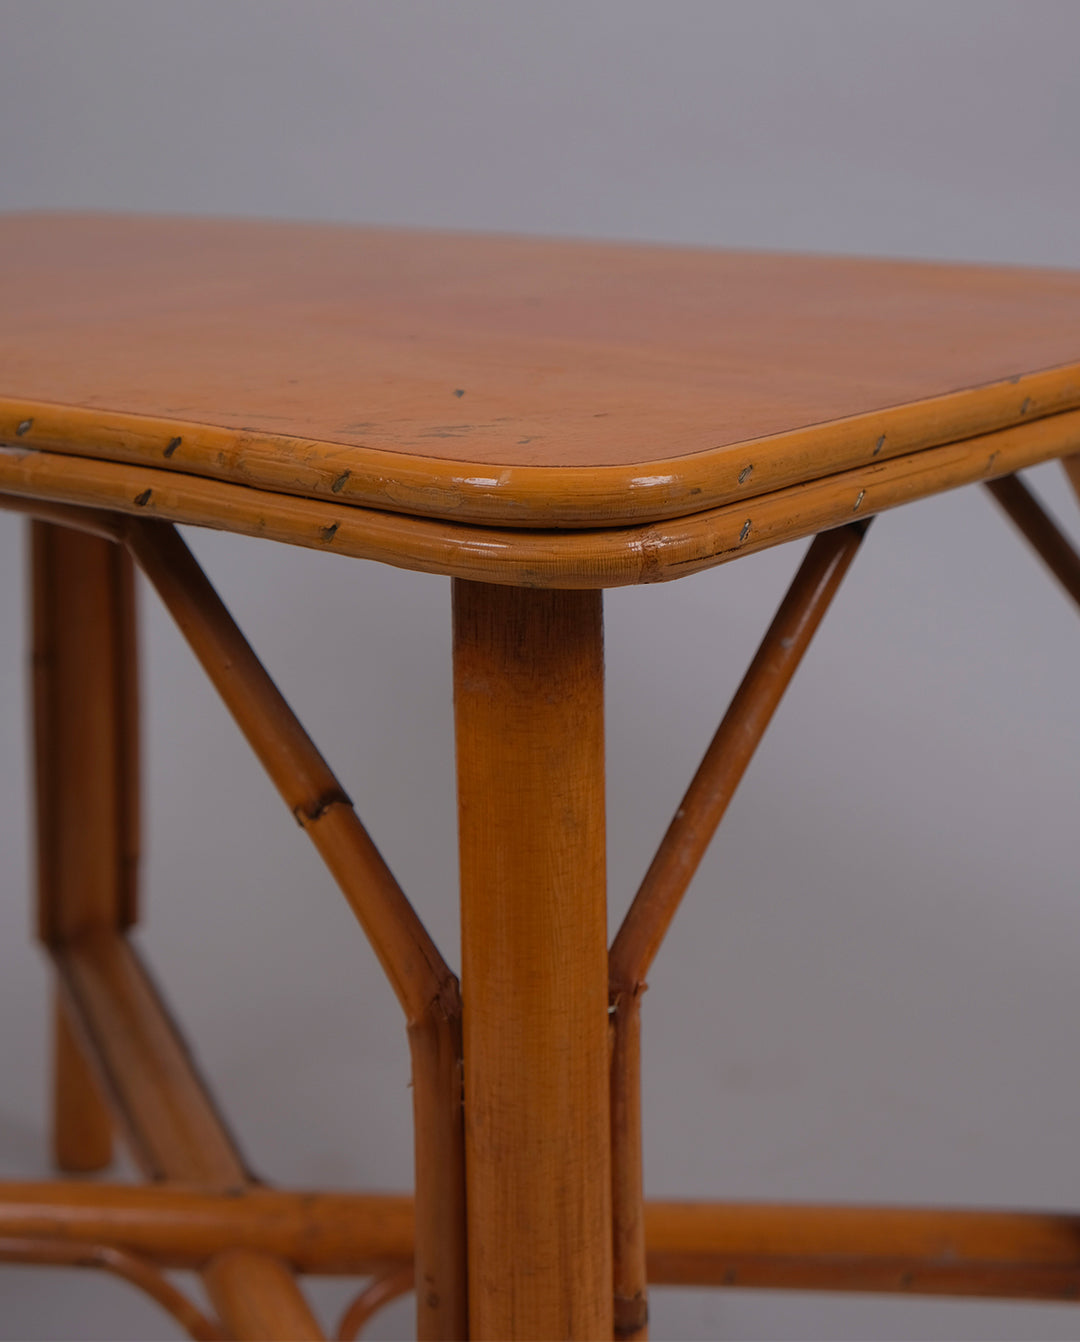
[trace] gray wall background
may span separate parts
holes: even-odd
[[[284,216],[1076,266],[1080,263],[1080,7],[1068,0],[706,3],[590,0],[533,4],[236,0],[5,0],[0,5],[0,205]],[[729,814],[656,966],[645,1007],[647,1184],[652,1195],[1077,1206],[1078,843],[1080,622],[983,493],[965,490],[879,519]],[[408,1071],[399,1013],[360,932],[166,619],[144,593],[146,694],[145,944],[257,1166],[285,1183],[402,1188],[411,1182]],[[442,944],[456,957],[456,868],[447,581],[197,531],[189,538],[262,655],[345,780],[371,830]],[[663,588],[610,594],[608,609],[611,907],[621,913],[800,555],[796,545]],[[0,913],[0,1177],[45,1176],[46,975],[29,939],[22,524],[0,516],[0,839],[5,877]],[[1057,1307],[655,1291],[656,1338],[1076,1338],[1080,1314]],[[173,1337],[156,1310],[122,1286],[83,1275],[0,1270],[0,1337]],[[1074,535],[1080,518],[1054,467],[1032,476]],[[384,1314],[370,1336],[409,1337],[409,1304]],[[334,1315],[347,1292],[327,1283],[316,1297]]]

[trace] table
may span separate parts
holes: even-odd
[[[1062,1298],[1080,1293],[1080,1219],[1068,1214],[645,1202],[641,1182],[640,1000],[651,959],[764,731],[876,513],[960,485],[983,482],[1078,602],[1080,558],[1015,472],[1060,457],[1080,490],[1080,273],[310,225],[90,215],[0,217],[0,267],[7,315],[0,336],[0,505],[30,516],[32,550],[39,933],[56,967],[54,1134],[57,1164],[68,1173],[104,1169],[119,1134],[148,1179],[147,1187],[65,1181],[0,1185],[0,1259],[97,1265],[145,1288],[196,1337],[291,1338],[322,1336],[296,1280],[305,1271],[372,1275],[338,1333],[353,1337],[381,1303],[415,1284],[420,1338],[644,1338],[648,1281]],[[272,1189],[255,1180],[127,932],[138,913],[138,696],[132,579],[137,567],[156,589],[368,935],[404,1011],[413,1069],[416,1197]],[[430,938],[339,785],[173,526],[206,526],[452,577],[462,925],[460,981]],[[677,578],[782,542],[814,538],[610,948],[605,939],[602,589]],[[216,1317],[193,1305],[164,1274],[177,1266],[201,1272]]]

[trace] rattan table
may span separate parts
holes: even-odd
[[[372,1276],[338,1331],[354,1337],[377,1306],[415,1284],[420,1338],[644,1338],[647,1281],[1056,1298],[1080,1293],[1080,1217],[1039,1213],[644,1202],[639,1097],[640,994],[652,959],[748,761],[876,513],[957,486],[983,482],[1078,601],[1080,560],[1015,472],[1060,457],[1079,483],[1080,273],[317,226],[99,216],[22,215],[0,218],[0,504],[31,517],[39,930],[56,968],[55,1159],[69,1173],[105,1168],[118,1133],[147,1177],[146,1187],[71,1180],[0,1185],[0,1259],[103,1267],[143,1286],[196,1337],[293,1338],[321,1336],[297,1280],[307,1272]],[[414,1082],[415,1197],[272,1188],[254,1179],[132,943],[138,844],[137,685],[132,587],[136,566],[156,589],[369,936],[405,1014]],[[452,577],[462,924],[461,982],[435,946],[331,773],[172,524],[210,527]],[[669,580],[798,538],[814,538],[610,948],[605,921],[602,588]],[[175,1267],[200,1271],[216,1318],[186,1299],[165,1274]]]

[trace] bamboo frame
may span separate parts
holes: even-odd
[[[465,1138],[469,1243],[470,1336],[489,1339],[604,1338],[612,1333],[611,1200],[609,1149],[602,606],[597,592],[531,591],[457,581],[453,588],[454,711],[457,761],[464,1031]]]
[[[595,528],[660,521],[755,498],[813,479],[964,440],[1080,408],[1080,367],[1075,363],[1026,373],[997,382],[707,450],[620,465],[516,465],[440,458],[187,421],[19,398],[0,397],[0,441],[138,467],[168,461],[171,471],[202,477],[218,485],[239,480],[271,492],[334,499],[383,512],[445,518],[490,526]]]
[[[957,1295],[989,1298],[1071,1300],[1080,1296],[1080,1217],[1049,1214],[942,1209],[780,1205],[649,1203],[646,1212],[650,1280],[658,1284],[741,1287],[753,1289],[836,1290],[927,1295]]]
[[[133,581],[129,556],[103,539],[36,520],[30,527],[32,588],[34,733],[37,831],[37,921],[39,938],[52,947],[88,929],[124,930],[136,917],[135,875],[138,858],[138,764]],[[112,1158],[111,1122],[95,1080],[75,1042],[62,1002],[54,1001],[53,1139],[57,1162],[62,1170],[87,1172],[107,1167]]]
[[[0,494],[37,498],[113,512],[190,523],[427,572],[509,586],[569,588],[602,588],[672,580],[787,541],[806,537],[950,489],[1003,476],[1050,459],[1080,452],[1080,410],[1070,410],[988,433],[891,458],[869,456],[862,465],[749,499],[650,524],[570,531],[468,525],[271,492],[160,469],[16,447],[0,447]]]
[[[449,1011],[454,1010],[455,979],[353,810],[346,793],[261,664],[182,539],[172,527],[132,518],[123,526],[122,539],[173,618],[288,807],[322,855],[365,930],[409,1021],[418,1021],[444,996]]]
[[[723,815],[866,532],[868,520],[817,537],[812,543],[687,790],[614,939],[609,954],[612,1043],[611,1087],[616,1336],[637,1339],[647,1337],[646,1244],[643,1208],[640,1053],[640,1001],[647,972]]]
[[[996,501],[1010,518],[1075,602],[1080,605],[1080,556],[1065,535],[1023,482],[1014,475],[987,483],[987,488]]]
[[[109,536],[125,545],[154,584],[293,813],[307,831],[363,924],[405,1011],[414,1071],[417,1188],[423,1209],[417,1264],[426,1288],[417,1295],[420,1337],[465,1336],[464,1183],[461,1077],[460,1002],[457,983],[353,811],[348,798],[250,648],[184,544],[171,527],[140,519],[85,518],[59,504],[41,509],[55,521],[74,521],[93,537]],[[158,1028],[151,1042],[117,986],[137,994],[147,981],[125,944],[112,939],[91,944],[84,937],[79,946],[56,953],[69,1004],[79,1023],[84,1046],[106,1080],[128,1136],[150,1177],[182,1177],[238,1183],[247,1178],[237,1153],[222,1146],[225,1131],[193,1074],[159,1001],[147,1017]],[[126,1039],[143,1041],[137,1066],[127,1057],[126,1069],[133,1084],[125,1094],[116,1085],[117,1059],[102,1056],[118,1022],[134,1024]],[[130,1100],[141,1093],[133,1081],[140,1068],[155,1069],[158,1048],[164,1048],[164,1080],[149,1101],[150,1121],[131,1121]],[[242,1259],[215,1273],[219,1307],[239,1309],[236,1283],[256,1269]],[[157,1120],[175,1118],[169,1087],[180,1076],[186,1093],[179,1103],[179,1126]],[[264,1288],[272,1294],[281,1283],[281,1274],[270,1268]],[[208,1164],[192,1175],[185,1162],[205,1158]],[[237,1316],[236,1327],[258,1327],[256,1319]],[[113,995],[100,993],[101,983],[112,983]],[[108,959],[112,977],[100,972]]]
[[[638,891],[612,943],[609,959],[611,982],[616,993],[637,991],[738,785],[865,535],[867,524],[859,522],[819,536],[813,541],[683,798]]]
[[[361,1291],[344,1312],[335,1333],[336,1342],[354,1342],[361,1330],[378,1311],[393,1300],[413,1289],[415,1277],[413,1266],[410,1261],[404,1264],[393,1264]]]
[[[235,1337],[246,1339],[287,1339],[291,1342],[321,1342],[324,1336],[321,1326],[296,1284],[292,1270],[279,1257],[237,1249],[229,1249],[210,1259],[203,1269],[202,1276],[210,1300]]]
[[[1068,1301],[1080,1295],[1080,1215],[981,1209],[650,1201],[643,1204],[651,1284],[806,1290],[855,1290],[879,1293]],[[0,1184],[0,1241],[22,1243],[21,1262],[50,1261],[62,1252],[66,1261],[80,1264],[95,1246],[106,1243],[159,1269],[197,1269],[227,1248],[271,1256],[304,1273],[370,1275],[390,1281],[411,1261],[414,1231],[413,1199],[405,1195],[288,1191],[251,1187],[235,1195],[169,1186],[142,1189],[118,1184]]]
[[[31,526],[36,803],[40,823],[37,837],[38,935],[50,946],[90,928],[125,929],[137,919],[136,874],[139,852],[138,711],[132,566],[128,557],[112,543],[39,521]]]
[[[51,950],[58,980],[85,1056],[89,1060],[127,1146],[144,1176],[151,1181],[176,1180],[207,1188],[236,1191],[253,1178],[193,1062],[193,1058],[133,947],[125,937],[105,932],[91,932]]]
[[[123,934],[134,918],[139,823],[136,649],[131,561],[121,548],[93,536],[37,521],[31,529],[35,643],[35,720],[40,934],[56,964],[63,1011],[57,1034],[57,1153],[62,1164],[84,1168],[108,1160],[112,1123],[117,1125],[149,1178],[173,1178],[222,1187],[242,1185],[248,1177],[241,1158],[196,1073],[188,1051]],[[250,1288],[259,1290],[269,1328],[256,1333],[228,1298],[216,1303],[235,1337],[291,1336],[299,1319],[308,1318],[307,1336],[319,1337],[318,1327],[287,1268],[264,1256],[248,1262],[243,1273]],[[162,1303],[171,1286],[147,1287]]]
[[[242,1158],[197,1071],[190,1053],[135,952],[124,936],[97,929],[51,949],[75,1035],[112,1109],[113,1119],[148,1179],[175,1180],[234,1193],[252,1181]],[[285,1263],[266,1253],[249,1252],[237,1260],[227,1252],[201,1265],[209,1294],[231,1336],[241,1339],[321,1338],[319,1326]],[[257,1313],[247,1302],[258,1299]]]
[[[225,1336],[219,1323],[205,1315],[168,1281],[157,1268],[139,1256],[110,1244],[76,1243],[43,1239],[23,1239],[0,1237],[0,1262],[52,1266],[97,1268],[127,1281],[150,1297],[180,1325],[197,1342],[224,1342]]]
[[[0,497],[0,504],[36,517],[37,677],[43,934],[55,962],[64,1010],[57,1015],[58,1112],[91,1114],[59,1141],[70,1166],[106,1159],[92,1113],[102,1098],[156,1189],[0,1184],[0,1258],[99,1265],[141,1285],[198,1336],[218,1337],[217,1324],[189,1305],[159,1273],[170,1266],[200,1269],[216,1307],[235,1336],[321,1336],[293,1272],[376,1273],[341,1321],[338,1336],[349,1336],[416,1277],[420,1337],[525,1335],[549,1324],[541,1292],[535,1308],[499,1313],[500,1272],[473,1257],[478,1310],[466,1318],[463,1053],[474,1106],[510,1013],[524,1029],[534,1007],[515,985],[501,995],[476,979],[499,1030],[485,1039],[480,1008],[463,1046],[459,985],[361,824],[342,789],[173,528],[147,515],[88,508],[90,497],[112,508],[113,465],[87,461],[55,498],[33,498],[61,459],[0,449],[0,488],[8,488],[12,461],[25,494]],[[123,548],[143,567],[299,823],[305,828],[357,914],[405,1011],[413,1060],[417,1198],[275,1192],[256,1186],[124,930],[133,917],[137,819],[130,575]],[[814,540],[693,780],[607,956],[611,1010],[610,1096],[585,1106],[594,1116],[610,1109],[614,1243],[614,1332],[621,1339],[647,1335],[646,1282],[1048,1299],[1080,1297],[1080,1217],[1040,1213],[644,1202],[640,1166],[640,1000],[649,966],[736,787],[860,543],[871,513],[981,464],[983,477],[1019,457],[1080,437],[1080,411],[880,464],[873,497],[861,490],[853,507],[862,518]],[[602,717],[598,675],[579,673],[592,656],[573,632],[599,625],[599,599],[589,592],[532,593],[473,583],[456,583],[458,708],[464,829],[470,796],[497,796],[474,771],[513,765],[519,790],[532,755],[521,747],[492,765],[510,728],[527,738],[532,711],[545,752],[535,780],[595,778],[596,770],[579,758]],[[97,895],[66,876],[49,835],[88,788],[85,777],[59,782],[56,736],[79,731],[57,715],[89,640],[110,710],[106,750],[77,747],[83,768],[103,770],[110,817],[93,828],[112,837],[93,856]],[[987,480],[990,491],[1076,601],[1080,602],[1080,557],[1021,481]],[[582,559],[596,534],[532,535],[540,585],[560,575],[593,587],[601,570]],[[110,573],[94,590],[110,612],[83,630],[64,613],[62,587],[80,575]],[[474,841],[462,836],[464,903],[485,900],[493,812]],[[470,1177],[477,1225],[499,1216],[498,1183],[472,1135]],[[583,1311],[572,1333],[607,1336],[613,1326],[595,1282],[556,1304]],[[580,1143],[577,1118],[570,1147],[595,1161],[559,1187],[606,1179],[601,1137]],[[464,929],[467,968],[492,951],[478,941],[501,923],[474,910]],[[574,1253],[575,1268],[606,1281],[610,1250],[594,1237]],[[677,577],[679,561],[654,537],[639,551],[652,576]],[[575,889],[558,911],[559,936],[602,904]],[[512,1214],[493,1242],[510,1273],[524,1233]],[[481,529],[410,521],[455,532],[445,553],[482,552]],[[849,478],[798,486],[814,509],[850,490]],[[284,498],[293,525],[302,510],[342,506]],[[506,1078],[494,1085],[496,1123],[505,1123]],[[529,629],[509,649],[498,645],[516,619]],[[509,964],[529,959],[506,944],[494,956]],[[792,503],[770,494],[759,501],[763,512]],[[683,521],[699,543],[705,534],[700,516]],[[589,989],[566,1017],[580,1025]],[[593,946],[582,926],[564,945]],[[567,1243],[565,1227],[546,1234],[551,1247]],[[541,850],[529,840],[521,849],[528,866]],[[523,1127],[510,1149],[530,1153]],[[545,1021],[541,1052],[558,1031]],[[539,807],[529,806],[529,823],[543,827]],[[528,1215],[542,1226],[544,1210],[534,1202]],[[550,1114],[533,1134],[554,1132]],[[595,1068],[569,1087],[577,1095]]]
[[[418,1324],[421,1339],[463,1336],[467,1326],[465,1308],[464,1166],[460,1066],[460,997],[456,980],[358,818],[344,790],[270,678],[183,541],[171,526],[131,518],[122,528],[123,541],[157,591],[297,821],[307,832],[358,918],[406,1014],[414,1075],[415,1165],[421,1215],[416,1267],[425,1288],[418,1292]]]
[[[387,1265],[413,1259],[415,1240],[414,1198],[408,1195],[343,1193],[311,1190],[284,1191],[251,1182],[225,1192],[169,1181],[151,1186],[47,1180],[39,1183],[0,1182],[0,1237],[88,1245],[107,1242],[170,1269],[198,1270],[212,1258],[233,1248],[280,1258],[303,1274],[368,1276],[382,1272]]]
[[[1079,502],[1080,500],[1080,454],[1063,457],[1062,463],[1066,476]]]

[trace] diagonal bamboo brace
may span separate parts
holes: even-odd
[[[158,593],[294,816],[310,835],[360,920],[409,1019],[420,1019],[433,1001],[446,991],[453,995],[453,975],[350,805],[346,793],[248,643],[182,539],[171,525],[133,518],[123,526],[126,545]]]
[[[421,1339],[462,1337],[466,1331],[465,1204],[464,1146],[460,1058],[461,1005],[458,983],[357,816],[343,788],[285,700],[188,549],[171,525],[131,518],[122,527],[127,547],[153,584],[275,785],[319,852],[360,921],[405,1012],[414,1074],[413,1095],[418,1216],[417,1221],[418,1330]],[[220,1274],[219,1287],[228,1295],[235,1273],[231,1269]]]
[[[793,676],[860,545],[869,523],[861,521],[818,536],[812,543],[683,798],[611,947],[610,958],[611,982],[617,991],[633,991],[643,980],[685,892]]]
[[[1031,492],[1017,476],[1011,475],[987,483],[987,488],[995,500],[1010,518],[1075,602],[1080,605],[1080,556],[1065,535]],[[1066,462],[1067,468],[1080,461],[1080,458],[1071,458]],[[1076,479],[1080,481],[1080,466],[1076,472]]]
[[[739,783],[870,524],[862,521],[816,537],[739,687],[673,819],[611,947],[609,958],[612,1035],[611,1084],[615,1308],[616,1333],[621,1338],[644,1339],[647,1327],[646,1270],[640,1101],[640,998],[646,973]]]

